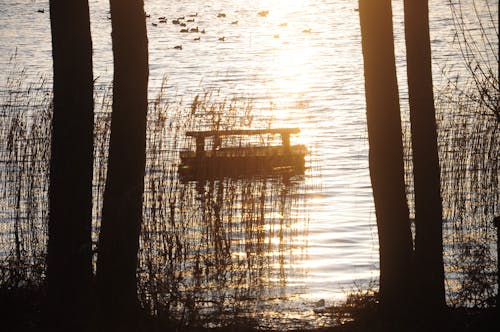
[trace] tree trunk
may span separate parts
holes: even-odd
[[[49,196],[49,213],[48,270],[47,274],[49,303],[48,310],[49,327],[51,331],[84,331],[89,320],[92,276],[91,235],[92,204],[93,146],[93,92],[92,47],[88,4],[86,0],[50,0],[50,6],[53,58],[53,109]]]
[[[399,101],[394,52],[391,0],[359,0],[359,8],[364,62],[366,103],[369,146],[369,164],[377,221],[380,256],[380,298],[382,307],[397,314],[405,311],[410,302],[412,254],[412,240],[409,219],[409,213],[405,191],[402,138]]]
[[[413,157],[413,173],[414,177],[416,233],[415,240],[415,252],[417,300],[420,308],[429,313],[435,313],[445,306],[442,230],[442,205],[440,191],[440,173],[437,144],[437,138],[432,77],[430,40],[429,33],[428,2],[424,0],[404,0],[405,30],[407,56],[407,72],[409,92],[411,130]]]
[[[148,55],[145,16],[142,0],[110,0],[114,63],[113,98],[111,132],[107,176],[99,241],[99,252],[97,264],[97,289],[100,302],[101,327],[106,331],[130,331],[137,330],[136,322],[138,306],[136,273],[140,231],[142,219],[142,211],[146,147],[147,92],[148,82]]]

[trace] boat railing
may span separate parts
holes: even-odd
[[[271,128],[267,129],[240,129],[228,130],[194,131],[187,131],[186,136],[195,138],[196,142],[196,156],[203,156],[205,153],[205,139],[213,137],[215,142],[215,146],[219,146],[221,137],[234,136],[265,135],[263,134],[278,134],[281,136],[282,146],[285,149],[290,149],[290,135],[300,133],[300,128]]]

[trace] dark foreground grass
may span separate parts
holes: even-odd
[[[356,294],[348,297],[346,301],[340,305],[333,308],[329,308],[327,314],[332,314],[338,317],[350,317],[337,325],[311,329],[293,328],[289,332],[307,331],[314,332],[377,332],[388,331],[421,332],[435,331],[446,332],[493,332],[500,331],[497,308],[480,309],[468,308],[448,308],[436,319],[432,322],[422,320],[420,316],[412,317],[404,321],[396,321],[390,317],[382,318],[379,306],[374,297]],[[33,287],[11,289],[0,288],[0,302],[1,330],[5,332],[43,332],[48,331],[44,325],[45,292],[43,288]],[[258,328],[249,321],[242,320],[229,322],[226,326],[214,328],[184,327],[173,321],[159,317],[153,317],[144,313],[139,319],[140,332],[165,332],[169,331],[190,332],[239,332],[272,331]]]

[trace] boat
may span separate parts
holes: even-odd
[[[186,131],[186,136],[196,139],[196,146],[195,150],[180,151],[180,159],[179,172],[181,179],[189,181],[193,180],[214,179],[226,177],[242,177],[256,175],[274,175],[278,174],[293,175],[303,174],[305,169],[305,156],[308,152],[306,146],[301,144],[295,145],[290,145],[290,135],[300,133],[300,128],[273,128],[269,129],[246,129],[203,131]],[[249,144],[234,146],[223,146],[223,140],[232,141],[227,137],[236,136],[275,135],[280,134],[281,140],[281,145],[253,145]],[[207,142],[210,148],[206,149]],[[208,143],[206,139],[212,139]]]

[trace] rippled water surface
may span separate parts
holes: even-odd
[[[307,237],[302,243],[308,251],[287,266],[290,278],[287,285],[290,292],[300,294],[294,301],[308,303],[323,299],[330,303],[342,297],[345,290],[351,289],[354,282],[367,282],[378,277],[378,247],[373,204],[369,176],[362,59],[357,2],[350,0],[310,0],[245,1],[241,0],[187,1],[148,0],[146,4],[150,59],[150,97],[154,98],[163,80],[167,79],[166,98],[181,98],[188,104],[195,95],[208,89],[220,89],[220,95],[239,96],[252,99],[255,107],[264,117],[272,117],[275,127],[301,127],[300,142],[306,144],[312,152],[305,180],[311,190],[306,193],[308,226]],[[41,74],[51,77],[50,27],[48,1],[0,0],[0,86],[3,91],[7,73],[11,70],[10,55],[16,54],[15,63],[27,69],[29,79]],[[109,85],[112,73],[112,61],[108,4],[106,0],[91,0],[92,35],[94,47],[94,73],[97,85]],[[435,81],[439,82],[439,70],[446,64],[460,58],[451,43],[453,36],[449,10],[444,1],[432,0],[430,4]],[[401,87],[402,104],[405,108],[404,44],[402,21],[402,4],[394,1],[394,16],[399,79]],[[172,24],[172,20],[182,16],[195,20],[187,25],[205,33],[181,33],[179,25]],[[166,17],[168,23],[161,23],[160,17]],[[268,11],[268,15],[258,15],[262,11]]]

